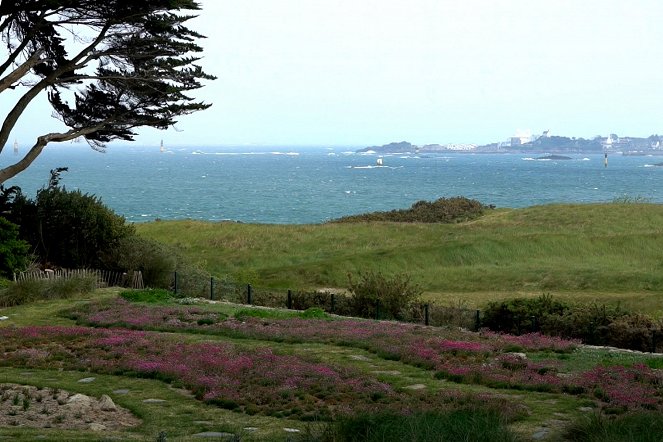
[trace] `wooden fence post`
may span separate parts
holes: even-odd
[[[214,278],[212,277],[210,277],[210,299],[213,300],[214,300]]]
[[[177,295],[178,293],[178,278],[177,271],[175,271],[174,274],[174,294]]]
[[[331,293],[331,313],[334,314],[335,312],[335,294],[333,293]]]
[[[292,291],[289,289],[288,288],[287,295],[287,307],[288,309],[292,309]]]
[[[480,310],[477,309],[475,313],[475,329],[478,331],[480,327],[481,324],[480,319]]]
[[[247,286],[247,303],[250,305],[252,305],[252,287],[249,283]]]
[[[426,326],[428,326],[430,322],[429,311],[429,304],[427,303],[425,304],[424,305],[424,321]]]

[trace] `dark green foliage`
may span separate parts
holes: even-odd
[[[461,409],[444,413],[438,412],[417,413],[406,415],[384,413],[380,414],[366,414],[353,417],[343,418],[337,422],[330,433],[322,440],[352,442],[400,442],[404,441],[419,442],[454,442],[458,441],[491,442],[503,442],[520,440],[506,426],[506,421],[496,411],[470,410]]]
[[[484,311],[481,322],[483,326],[493,330],[513,334],[519,334],[525,331],[534,331],[536,320],[540,323],[549,315],[563,315],[571,307],[567,304],[554,299],[549,295],[545,294],[533,299],[517,298],[499,302],[490,302]]]
[[[96,278],[92,276],[80,277],[19,281],[15,283],[11,283],[7,288],[0,292],[0,307],[5,307],[24,304],[40,300],[69,298],[77,295],[89,293],[96,289]]]
[[[36,199],[37,211],[36,229],[39,237],[36,245],[38,252],[44,261],[68,268],[100,268],[102,263],[101,254],[118,246],[120,240],[133,234],[133,227],[125,223],[125,219],[104,206],[99,198],[78,191],[68,191],[64,188],[48,188],[39,192]]]
[[[172,282],[174,272],[177,267],[177,260],[176,253],[171,247],[158,242],[133,235],[121,238],[116,246],[105,253],[103,259],[105,268],[121,271],[141,271],[144,283],[147,287],[162,288],[169,288]]]
[[[379,272],[370,271],[365,273],[360,273],[356,278],[352,274],[348,274],[349,284],[348,290],[352,293],[352,297],[349,301],[352,314],[361,317],[378,317],[382,319],[401,319],[405,316],[407,311],[422,292],[419,286],[413,283],[410,276],[406,274],[400,274],[389,277]]]
[[[663,433],[663,414],[656,412],[639,412],[616,416],[608,416],[600,414],[593,414],[577,420],[564,432],[565,439],[580,442],[659,442]]]
[[[4,146],[17,121],[30,102],[40,94],[49,100],[54,112],[67,129],[60,133],[49,133],[38,137],[34,146],[16,163],[0,169],[0,184],[28,167],[49,142],[63,142],[82,137],[95,148],[103,148],[104,143],[114,140],[133,140],[136,128],[144,126],[166,129],[174,124],[179,116],[208,108],[209,104],[195,101],[186,94],[202,86],[201,81],[215,79],[196,64],[202,48],[195,42],[203,36],[185,26],[192,16],[183,11],[200,10],[199,3],[193,0],[146,0],[138,1],[116,0],[82,0],[76,1],[53,0],[49,1],[4,1],[0,3],[0,32],[3,43],[0,59],[0,74],[4,79],[0,92],[15,88],[21,98],[7,115],[0,131],[0,146]],[[64,28],[69,35],[84,36],[85,43],[61,36]],[[69,92],[75,84],[76,94]]]
[[[15,272],[24,270],[29,263],[28,255],[29,249],[29,244],[19,238],[19,231],[18,226],[8,221],[4,218],[0,216],[0,276],[10,277]]]
[[[517,298],[500,302],[491,302],[482,314],[481,325],[495,331],[516,334],[539,332],[550,335],[579,339],[588,344],[612,346],[643,351],[650,351],[663,347],[663,324],[646,315],[630,313],[619,306],[608,306],[604,304],[574,305],[554,300],[548,294],[534,299]]]
[[[153,303],[165,303],[172,299],[172,293],[167,290],[161,289],[146,289],[142,290],[130,290],[121,292],[120,296],[125,299],[132,302]]]
[[[454,197],[450,198],[441,198],[433,202],[423,201],[419,201],[413,204],[410,209],[393,210],[386,212],[376,212],[343,217],[333,222],[364,222],[377,221],[400,222],[443,223],[454,223],[467,221],[475,219],[481,216],[487,207],[478,201],[462,197]]]

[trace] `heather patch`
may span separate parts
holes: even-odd
[[[639,366],[623,371],[627,376],[607,375],[597,368],[576,373],[562,373],[560,360],[531,360],[524,353],[570,353],[578,342],[534,333],[518,336],[488,332],[473,333],[460,330],[428,327],[412,324],[358,320],[327,320],[292,318],[287,319],[261,318],[242,315],[241,320],[222,317],[198,308],[184,307],[147,307],[132,305],[120,300],[107,304],[98,304],[76,314],[79,321],[92,325],[105,327],[124,326],[128,323],[124,318],[130,317],[131,325],[137,328],[165,330],[185,330],[258,339],[289,342],[316,342],[350,346],[368,350],[383,358],[396,360],[437,372],[435,377],[461,383],[484,385],[488,387],[584,395],[599,401],[608,407],[626,410],[639,407],[661,408],[663,380],[661,375],[645,366]],[[202,317],[211,318],[209,322],[201,323]]]
[[[304,420],[326,420],[336,416],[376,410],[411,411],[452,407],[464,400],[459,394],[443,393],[432,394],[396,392],[388,385],[347,368],[318,363],[295,356],[278,354],[269,348],[258,348],[247,351],[229,343],[189,343],[152,332],[118,329],[93,329],[82,327],[26,327],[0,329],[0,365],[71,370],[88,370],[98,373],[154,378],[191,390],[198,399],[229,409],[249,413]],[[477,401],[484,404],[488,398],[483,396]]]

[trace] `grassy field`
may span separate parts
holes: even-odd
[[[227,277],[265,287],[302,289],[328,287],[341,289],[347,286],[347,274],[373,269],[388,274],[407,272],[424,288],[426,298],[449,303],[462,303],[470,307],[479,307],[489,300],[518,296],[537,296],[545,292],[567,299],[616,303],[659,316],[663,314],[663,206],[653,204],[614,203],[578,205],[551,205],[517,209],[501,209],[490,211],[479,220],[458,224],[420,224],[386,223],[297,225],[261,225],[189,221],[155,222],[137,225],[138,232],[143,236],[174,245],[192,262],[199,264],[217,277]]]
[[[238,440],[312,441],[379,440],[438,440],[441,432],[455,435],[443,440],[526,441],[536,436],[548,441],[589,440],[580,438],[568,439],[568,427],[593,435],[592,425],[607,425],[599,410],[638,410],[648,400],[663,404],[661,386],[647,379],[653,375],[649,367],[662,367],[659,356],[585,348],[573,350],[574,344],[552,338],[529,336],[514,338],[477,334],[449,328],[431,328],[387,322],[361,321],[263,309],[225,303],[180,306],[174,299],[152,299],[150,305],[118,299],[118,290],[108,289],[68,300],[42,301],[0,310],[8,319],[0,322],[0,353],[0,384],[8,382],[85,394],[97,398],[105,394],[143,420],[138,427],[109,431],[72,430],[0,426],[0,437],[15,440],[156,440],[162,433],[169,440],[199,440],[194,435],[212,432],[234,434]],[[354,415],[330,436],[328,415],[348,413]],[[636,413],[641,431],[657,421],[646,412]],[[409,417],[397,414],[398,410],[411,407],[419,411]],[[93,376],[94,382],[81,384],[80,379]],[[9,411],[15,415],[22,413],[18,405]],[[625,432],[634,430],[626,421]],[[584,419],[595,416],[594,420],[585,424]]]

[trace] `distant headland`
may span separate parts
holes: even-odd
[[[496,142],[483,145],[471,144],[432,144],[417,146],[406,141],[394,142],[380,146],[373,146],[358,150],[357,152],[374,152],[380,154],[411,153],[517,153],[537,154],[612,153],[626,155],[663,155],[663,136],[653,135],[645,138],[627,136],[623,137],[613,134],[606,136],[597,136],[590,139],[551,135],[550,131],[546,131],[539,135],[514,136],[504,141]]]

